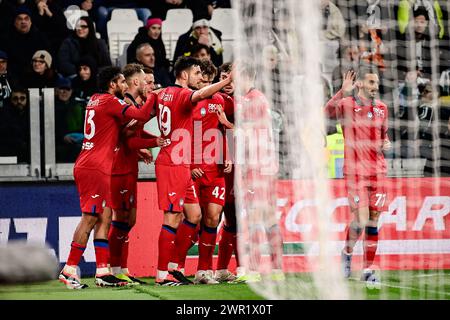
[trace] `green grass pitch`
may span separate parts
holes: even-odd
[[[255,293],[245,284],[198,285],[175,287],[160,287],[154,286],[154,278],[142,278],[149,283],[145,285],[116,288],[104,288],[96,287],[93,278],[84,278],[82,282],[88,284],[89,288],[82,290],[67,290],[63,284],[56,280],[41,283],[14,285],[0,285],[0,300],[187,300],[263,300],[263,297]],[[382,271],[382,282],[381,289],[368,289],[365,283],[354,279],[349,280],[350,290],[364,299],[371,299],[394,300],[403,299],[414,300],[419,299],[442,300],[450,300],[450,270],[427,270],[423,271]],[[308,281],[308,274],[295,274],[296,281]],[[303,299],[300,295],[297,299]]]

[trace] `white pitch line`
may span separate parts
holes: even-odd
[[[401,286],[388,284],[388,283],[381,281],[380,284],[382,286],[400,289],[405,289],[415,291],[421,291],[420,289],[412,287]],[[446,296],[450,296],[450,293],[432,290],[426,290],[426,292],[438,294],[442,294]],[[354,280],[358,282],[362,283],[365,281],[361,281],[359,278],[353,277],[352,276],[351,280]]]
[[[411,287],[399,286],[391,285],[386,283],[380,282],[381,287],[382,286],[394,288],[403,289],[418,291],[422,291],[419,289]],[[432,290],[426,290],[427,294],[428,293],[442,294],[446,296],[450,296],[450,293],[438,291]]]

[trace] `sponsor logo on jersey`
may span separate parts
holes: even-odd
[[[370,110],[367,114],[367,117],[370,119],[374,118],[373,117],[372,111],[371,113]]]
[[[176,195],[176,192],[172,192],[168,194],[171,198],[173,196]]]
[[[100,196],[99,194],[95,194],[95,195],[90,196],[94,199]]]
[[[83,142],[82,149],[83,150],[89,150],[93,148],[94,147],[94,143],[92,142]]]
[[[356,108],[355,107],[354,112],[358,112],[362,110],[362,108]]]
[[[206,109],[202,107],[200,111],[200,113],[202,117],[206,115]]]
[[[118,191],[121,192],[119,193],[123,195],[124,194],[129,191],[126,189]]]
[[[214,113],[219,109],[218,106],[222,107],[222,105],[220,104],[210,104],[212,103],[208,104],[208,112],[210,113]]]

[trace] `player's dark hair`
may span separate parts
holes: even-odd
[[[213,63],[209,60],[201,60],[200,63],[200,67],[203,75],[207,75],[209,77],[215,78],[217,74],[217,69]]]
[[[120,68],[115,66],[108,66],[101,69],[100,70],[97,76],[97,85],[100,90],[100,91],[104,92],[108,91],[110,83],[117,80],[117,79],[122,73]]]
[[[200,61],[197,59],[192,57],[180,56],[175,63],[174,68],[174,73],[176,78],[180,77],[182,72],[190,69],[191,67],[196,66],[200,66]]]
[[[219,73],[223,73],[222,72],[226,73],[230,73],[232,70],[232,64],[233,66],[232,62],[225,62],[227,63],[223,63],[219,68]]]
[[[131,63],[126,65],[125,65],[122,71],[123,74],[126,79],[128,80],[133,76],[136,74],[140,73],[143,71],[143,67],[141,64],[135,63]]]
[[[208,55],[210,55],[210,49],[207,45],[201,44],[197,44],[195,45],[194,45],[191,51],[191,55],[194,56],[198,53],[203,49],[205,49]]]
[[[144,73],[149,74],[154,74],[154,72],[152,68],[145,66],[143,66],[143,69]]]

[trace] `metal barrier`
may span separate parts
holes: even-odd
[[[55,133],[55,107],[54,88],[38,89],[34,88],[29,90],[30,128],[30,164],[16,163],[11,163],[14,157],[7,157],[8,163],[4,164],[0,164],[0,182],[33,181],[69,181],[73,180],[73,169],[74,163],[56,163]],[[139,179],[154,179],[155,175],[154,164],[147,165],[143,163],[139,163]]]

